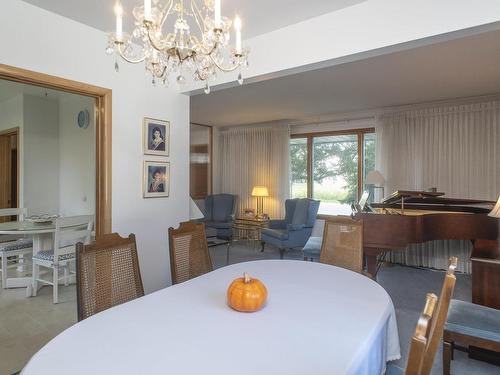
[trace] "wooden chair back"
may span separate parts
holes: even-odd
[[[213,270],[204,229],[204,224],[189,221],[181,223],[178,229],[169,228],[169,247],[172,284],[180,283],[209,272]]]
[[[420,375],[429,375],[431,372],[434,360],[443,335],[443,331],[447,316],[450,303],[456,282],[456,277],[454,273],[456,269],[458,261],[457,257],[451,257],[449,261],[449,266],[447,271],[437,305],[436,311],[433,317],[428,342],[425,351],[422,365]]]
[[[337,216],[337,217],[325,220],[323,239],[319,261],[323,263],[329,264],[341,267],[360,273],[363,271],[363,224],[361,220],[356,220],[346,216]]]
[[[77,243],[77,288],[78,322],[90,316],[112,307],[145,295],[144,291],[139,266],[136,244],[135,235],[131,233],[128,238],[123,238],[117,233],[101,235],[95,242],[85,245],[81,243]]]
[[[82,215],[80,216],[62,217],[56,219],[56,228],[54,236],[54,263],[58,263],[59,256],[66,254],[75,253],[75,245],[79,242],[86,244],[90,243],[92,235],[93,224],[94,220],[92,215]]]
[[[432,321],[437,301],[437,295],[429,293],[426,297],[426,301],[424,309],[418,320],[414,335],[412,337],[410,343],[410,347],[406,369],[405,374],[408,375],[419,375],[426,349],[428,345],[431,326]]]

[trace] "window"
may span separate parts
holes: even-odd
[[[350,204],[357,201],[365,187],[363,181],[368,172],[374,169],[375,161],[375,135],[372,129],[363,129],[356,131],[326,134],[293,136],[290,141],[291,179],[291,198],[298,198],[308,197],[321,200],[320,213],[336,215],[340,214],[347,215],[351,213]]]

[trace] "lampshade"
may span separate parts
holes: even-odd
[[[267,187],[263,186],[254,186],[252,192],[252,196],[261,197],[265,197],[269,196]]]
[[[366,176],[365,180],[365,184],[372,185],[384,185],[385,181],[385,179],[382,175],[378,170],[374,170],[370,172]]]
[[[497,218],[500,218],[500,195],[498,199],[498,200],[495,206],[491,212],[487,215],[489,216]]]
[[[194,220],[203,218],[204,216],[203,214],[196,204],[193,200],[194,199],[190,198],[190,205],[189,210],[190,220]]]

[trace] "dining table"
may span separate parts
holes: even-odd
[[[75,324],[51,340],[34,355],[22,371],[21,375],[63,375],[114,374],[127,375],[148,374],[281,375],[384,374],[387,361],[400,359],[400,347],[394,307],[391,298],[381,286],[366,276],[338,267],[319,263],[293,260],[259,260],[226,266],[185,282],[156,291],[138,299],[108,309]],[[242,313],[229,308],[226,299],[227,289],[232,280],[241,276],[245,272],[265,283],[268,293],[267,302],[261,310],[253,313]]]
[[[53,221],[41,223],[37,223],[26,220],[22,221],[12,221],[0,223],[0,235],[14,235],[20,237],[31,237],[33,240],[33,256],[40,251],[53,248],[53,238],[56,228],[55,222]],[[7,278],[6,288],[17,288],[26,287],[26,296],[32,296],[32,276],[28,277],[15,277]]]

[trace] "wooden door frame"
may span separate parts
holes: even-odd
[[[112,189],[111,191],[112,172],[112,90],[58,77],[1,64],[0,65],[0,79],[53,89],[94,98],[96,103],[95,107],[96,149],[96,185],[95,230],[97,236],[111,232],[112,226]]]
[[[19,154],[20,142],[20,138],[19,134],[20,130],[19,127],[12,127],[14,128],[5,129],[1,131],[0,132],[0,136],[11,136],[16,135],[16,145],[17,157],[16,166],[17,170],[16,177],[16,190],[17,188],[16,197],[16,207],[19,207],[19,198],[20,176],[20,161]]]

